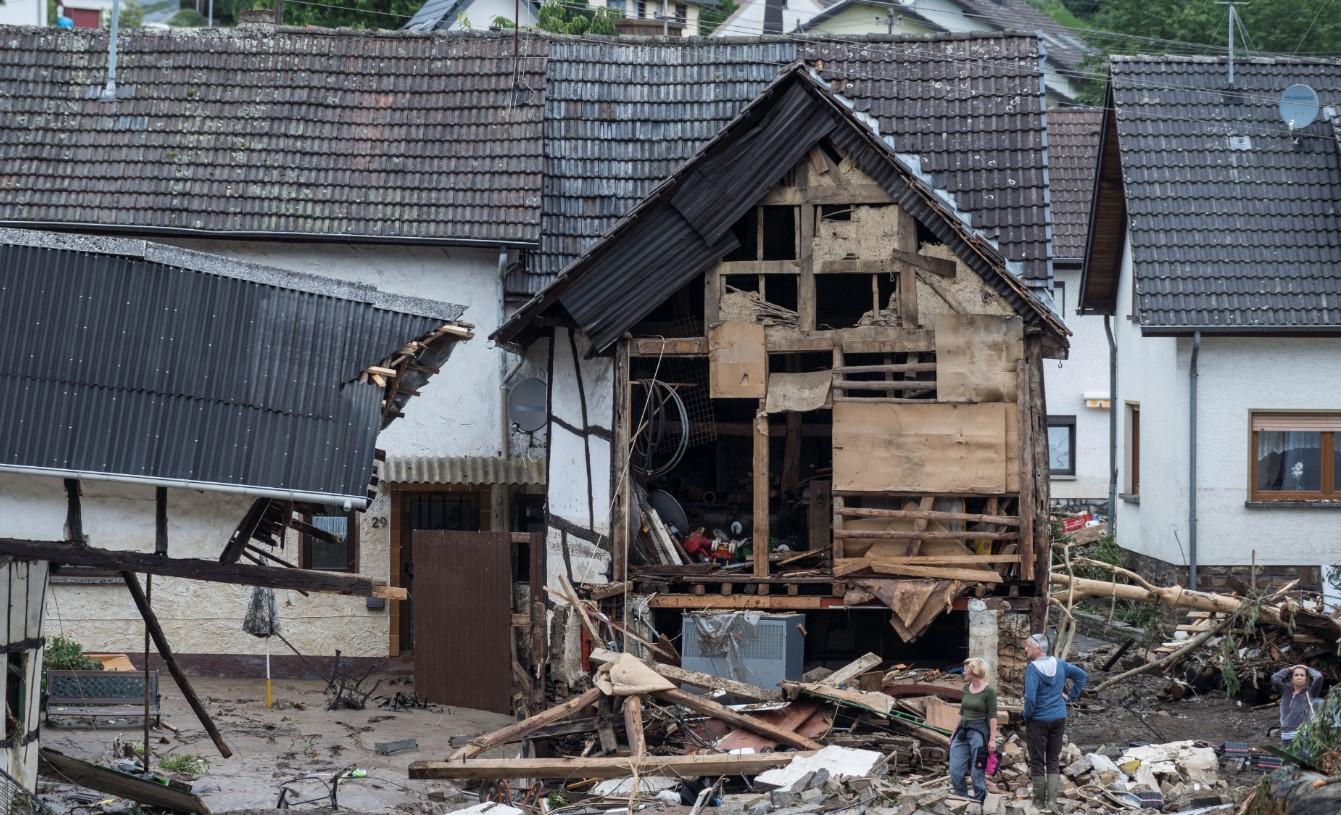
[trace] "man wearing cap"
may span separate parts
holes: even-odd
[[[1035,804],[1051,807],[1056,806],[1060,778],[1059,757],[1063,745],[1068,703],[1078,698],[1087,680],[1086,672],[1054,656],[1048,656],[1049,644],[1045,634],[1032,634],[1023,645],[1030,661],[1025,671],[1025,686],[1022,717],[1025,722],[1029,765],[1032,778]],[[1068,679],[1072,682],[1070,694],[1066,693],[1065,684]]]

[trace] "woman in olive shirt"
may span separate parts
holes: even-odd
[[[996,691],[987,681],[986,663],[981,658],[969,658],[964,664],[964,673],[968,681],[964,688],[960,709],[960,721],[951,738],[949,760],[950,779],[955,795],[966,796],[965,774],[971,774],[974,800],[983,801],[987,795],[985,772],[987,753],[995,747],[998,738],[997,705]]]

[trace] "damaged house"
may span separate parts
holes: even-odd
[[[917,157],[901,153],[809,66],[797,63],[770,84],[702,149],[674,171],[493,335],[500,344],[544,349],[550,386],[547,568],[552,582],[615,583],[626,599],[625,621],[651,618],[656,631],[678,633],[681,613],[713,609],[804,615],[807,660],[837,660],[870,650],[891,656],[926,647],[961,656],[968,640],[964,610],[972,607],[993,623],[976,648],[997,665],[997,626],[1019,639],[1043,616],[1048,555],[1048,487],[1042,359],[1065,355],[1067,330],[1003,255],[925,174]]]
[[[330,613],[406,595],[383,580],[294,567],[296,543],[337,549],[339,538],[310,519],[364,508],[375,491],[375,441],[470,330],[458,320],[462,307],[144,242],[23,230],[0,230],[3,420],[0,424],[0,560],[10,616],[2,648],[9,667],[0,677],[7,712],[0,766],[30,788],[35,780],[38,695],[44,635],[102,618],[141,617],[157,653],[225,757],[230,751],[190,687],[170,646],[224,621],[239,629],[249,585],[274,588],[294,644],[336,637],[348,615]],[[48,567],[100,583],[97,605],[46,600]],[[211,541],[213,550],[200,553],[197,540]]]

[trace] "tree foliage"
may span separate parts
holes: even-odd
[[[283,4],[283,21],[285,25],[336,28],[386,29],[399,29],[416,13],[422,4],[422,0],[300,0],[286,0]],[[261,9],[273,9],[273,0],[230,0],[236,4],[232,14],[236,16],[236,11],[250,7]],[[216,17],[220,7],[216,0]]]
[[[586,0],[578,0],[562,3],[555,0],[546,0],[541,7],[538,16],[538,28],[547,32],[572,35],[592,34],[597,35],[613,35],[617,33],[614,23],[613,12],[604,8],[592,10]]]

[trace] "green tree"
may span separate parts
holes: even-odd
[[[615,35],[617,31],[614,24],[615,16],[611,10],[604,8],[592,10],[586,0],[573,0],[569,2],[561,3],[556,0],[545,0],[539,11],[537,26],[540,30],[554,33],[574,35],[592,34],[601,35]]]
[[[700,6],[699,21],[699,36],[707,36],[711,33],[734,12],[737,6],[734,0],[723,0],[717,7],[711,8],[706,5]]]
[[[283,21],[285,25],[327,27],[332,28],[399,29],[419,10],[423,0],[304,0],[304,2],[284,2],[283,7]],[[272,0],[240,0],[233,11],[251,7],[261,9],[273,9]]]
[[[138,28],[143,25],[145,13],[142,7],[134,0],[123,0],[119,9],[118,25],[120,29],[131,29]],[[110,27],[112,15],[110,11],[104,16],[104,27]]]

